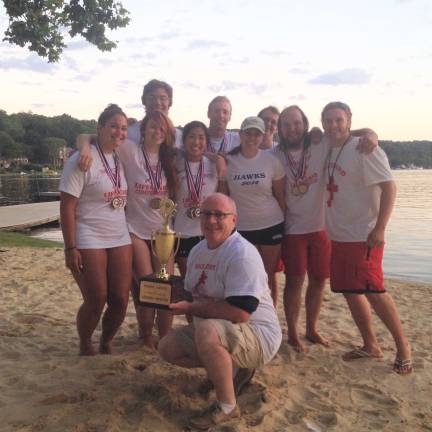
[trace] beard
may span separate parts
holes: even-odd
[[[285,149],[292,150],[297,150],[301,149],[305,141],[306,135],[307,137],[307,132],[305,131],[301,136],[296,139],[287,139],[283,137],[280,138],[280,143]]]

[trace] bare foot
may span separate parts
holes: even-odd
[[[143,344],[145,346],[153,350],[156,350],[157,348],[157,342],[153,336],[154,335],[140,335],[139,339]]]
[[[301,353],[305,350],[303,345],[299,340],[298,338],[288,338],[287,342],[296,352]]]
[[[383,352],[379,349],[374,349],[370,351],[368,349],[367,351],[365,347],[359,347],[347,352],[342,355],[342,359],[345,361],[350,361],[360,359],[379,359],[383,357]]]
[[[102,342],[101,340],[99,347],[99,353],[102,354],[108,354],[106,355],[112,354],[113,350],[112,349],[112,342]]]
[[[79,355],[82,356],[94,356],[96,353],[93,347],[91,342],[80,342],[80,348]]]
[[[319,333],[315,331],[316,332],[310,332],[306,334],[306,339],[312,343],[316,344],[320,344],[326,347],[329,347],[330,345],[329,341],[322,337]]]

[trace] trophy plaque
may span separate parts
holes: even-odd
[[[151,241],[151,246],[152,252],[158,259],[161,266],[159,271],[154,274],[140,278],[136,293],[135,293],[138,305],[161,309],[169,309],[169,304],[183,300],[187,300],[191,301],[192,297],[183,287],[183,278],[174,275],[170,275],[167,270],[167,263],[170,257],[177,253],[180,243],[180,238],[169,226],[170,221],[176,210],[176,204],[168,198],[161,198],[159,210],[163,219],[162,228],[152,232]]]

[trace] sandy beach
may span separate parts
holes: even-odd
[[[78,357],[78,339],[75,326],[75,315],[81,302],[79,291],[63,262],[63,250],[57,249],[1,248],[0,258],[0,431],[30,432],[37,431],[51,432],[70,431],[79,432],[186,431],[187,420],[209,404],[215,394],[200,394],[199,387],[205,377],[201,371],[176,368],[161,361],[157,354],[139,345],[133,306],[130,302],[126,319],[114,342],[116,354],[110,356]],[[238,432],[261,431],[392,431],[432,431],[432,352],[431,320],[432,302],[432,285],[387,280],[387,287],[394,297],[413,349],[414,373],[401,378],[390,370],[395,355],[392,339],[382,324],[377,320],[376,327],[384,352],[384,359],[343,362],[340,354],[362,343],[342,296],[327,291],[321,314],[320,329],[331,342],[331,349],[305,343],[307,351],[301,354],[296,353],[284,342],[274,360],[257,374],[238,400],[244,417],[214,430]],[[280,303],[278,309],[282,328],[286,328]],[[176,318],[175,325],[183,324],[183,318]],[[95,343],[100,334],[99,328],[95,335]]]

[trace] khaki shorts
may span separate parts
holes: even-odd
[[[235,324],[230,321],[219,319],[205,319],[214,326],[218,333],[222,344],[230,354],[236,366],[242,368],[256,368],[264,365],[264,356],[260,340],[256,332],[250,324],[246,323]],[[196,348],[194,337],[194,324],[190,324],[174,330],[176,337],[190,357],[200,361]],[[194,322],[197,323],[202,319],[194,317]]]

